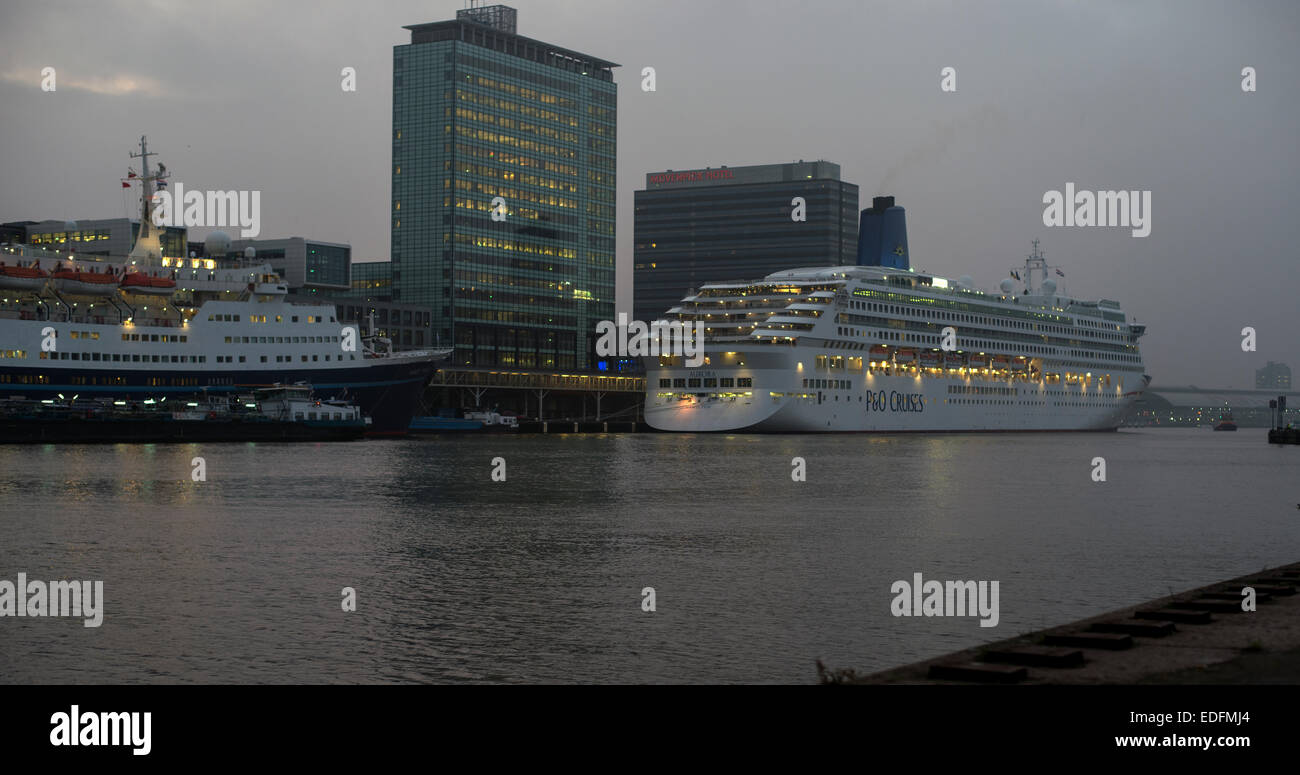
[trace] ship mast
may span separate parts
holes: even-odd
[[[162,256],[160,237],[161,228],[154,225],[152,218],[154,189],[156,181],[160,186],[166,186],[165,180],[168,176],[165,165],[159,164],[158,174],[150,174],[149,157],[157,154],[147,150],[147,136],[142,136],[140,140],[140,153],[131,152],[129,157],[141,160],[141,205],[140,224],[137,237],[128,257],[132,264],[154,265],[159,262]]]
[[[1026,260],[1023,280],[1025,284],[1026,295],[1041,293],[1042,284],[1048,277],[1049,265],[1046,264],[1045,255],[1040,249],[1040,242],[1037,238],[1032,241],[1033,250]],[[1035,274],[1042,274],[1036,279]]]

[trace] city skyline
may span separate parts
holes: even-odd
[[[1299,13],[1285,4],[1256,3],[1234,10],[1188,3],[1177,18],[1114,4],[1004,4],[998,13],[889,6],[746,4],[742,12],[718,6],[519,2],[521,33],[619,62],[618,310],[631,309],[632,195],[648,172],[826,158],[843,166],[843,180],[861,186],[861,201],[892,194],[908,210],[913,266],[949,276],[971,275],[980,287],[992,290],[1039,237],[1050,259],[1068,273],[1062,289],[1076,296],[1115,298],[1148,330],[1142,350],[1155,383],[1241,386],[1268,360],[1295,363],[1293,291],[1284,284],[1295,254],[1287,210],[1297,191],[1297,85],[1287,77],[1286,55]],[[186,186],[263,190],[264,238],[296,236],[351,244],[357,259],[387,259],[392,46],[404,43],[406,25],[453,18],[463,3],[398,3],[364,11],[340,4],[262,6],[236,2],[182,9],[120,2],[73,14],[61,3],[7,9],[0,77],[7,148],[0,170],[9,182],[0,198],[2,220],[121,217],[134,207],[114,190],[132,142],[143,132]],[[1042,195],[1069,183],[1085,188],[1153,191],[1152,236],[1134,240],[1126,229],[1044,227]],[[48,65],[58,70],[58,91],[41,92],[40,73]],[[1259,91],[1242,93],[1240,70],[1257,68]],[[854,41],[874,28],[889,30],[865,53]],[[342,67],[357,68],[357,92],[339,89]],[[940,70],[956,67],[957,92],[940,91]],[[1240,330],[1258,330],[1258,352],[1242,352]],[[643,67],[656,67],[656,91],[641,90]]]

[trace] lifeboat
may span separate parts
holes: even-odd
[[[49,280],[49,274],[37,265],[27,267],[19,266],[6,266],[0,263],[0,288],[27,290],[39,290]]]
[[[992,359],[992,364],[991,368],[994,370],[1007,370],[1010,365],[1010,358],[1006,356],[994,356]]]
[[[151,276],[142,272],[132,272],[126,274],[122,279],[120,285],[124,292],[139,294],[169,295],[175,291],[176,284],[173,278]]]
[[[966,367],[966,357],[964,354],[956,353],[946,353],[944,360],[946,368],[953,369],[958,369]]]
[[[889,346],[881,345],[877,345],[870,348],[870,358],[874,361],[882,361],[890,359],[891,349]]]
[[[989,364],[989,357],[984,354],[973,354],[969,356],[969,367],[973,369],[980,369],[987,368]]]
[[[913,350],[905,349],[899,349],[895,355],[895,362],[901,364],[914,362],[916,358],[915,352]]]
[[[83,271],[68,269],[58,269],[53,274],[55,288],[61,292],[69,294],[101,296],[108,296],[116,292],[118,285],[118,277],[114,274]]]
[[[932,351],[924,351],[920,353],[920,362],[923,367],[928,368],[937,368],[941,366],[944,358],[940,352]]]
[[[1028,360],[1024,357],[1018,357],[1011,359],[1010,368],[1015,371],[1023,371],[1028,369]]]

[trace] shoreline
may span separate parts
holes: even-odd
[[[1080,620],[874,673],[861,675],[851,669],[828,670],[818,663],[821,683],[866,684],[1064,684],[1117,685],[1142,684],[1300,684],[1300,562],[1239,576]],[[1248,586],[1256,590],[1256,611],[1242,611],[1241,589]]]

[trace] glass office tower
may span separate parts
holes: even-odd
[[[616,88],[611,71],[617,64],[515,34],[515,10],[504,5],[460,10],[455,20],[410,26],[411,43],[394,47],[391,245],[392,300],[429,307],[436,337],[455,344],[455,366],[588,370],[593,364],[596,322],[614,317]]]

